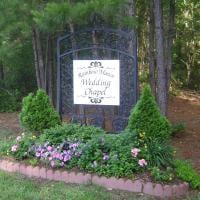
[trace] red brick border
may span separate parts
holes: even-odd
[[[27,176],[57,181],[64,181],[65,183],[88,184],[94,184],[103,186],[103,187],[128,191],[133,192],[137,192],[146,194],[162,198],[173,198],[182,196],[187,194],[189,187],[188,183],[184,182],[180,184],[174,185],[165,185],[157,184],[150,182],[144,182],[143,180],[139,179],[133,181],[131,180],[126,180],[121,178],[119,179],[113,177],[109,178],[104,177],[100,177],[96,175],[92,175],[88,173],[78,173],[58,170],[48,169],[44,167],[34,167],[30,165],[27,165],[12,161],[1,159],[0,162],[0,169],[5,171],[12,172],[17,172]]]

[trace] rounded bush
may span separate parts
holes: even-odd
[[[48,95],[42,90],[38,90],[36,94],[37,95],[35,95],[31,93],[26,97],[23,100],[22,110],[20,114],[20,120],[21,124],[26,130],[38,133],[44,131],[42,130],[47,129],[55,126],[61,124],[61,122],[58,114],[54,109],[50,102]]]

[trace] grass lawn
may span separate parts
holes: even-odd
[[[89,185],[84,185],[80,186],[76,185],[71,185],[60,182],[49,182],[38,180],[28,179],[20,175],[16,174],[10,174],[0,171],[0,200],[120,200],[124,199],[131,200],[145,200],[154,199],[149,197],[142,195],[125,192],[117,191],[109,191],[101,187]]]
[[[59,200],[152,200],[156,198],[148,197],[147,195],[137,194],[132,193],[113,190],[109,191],[103,188],[98,186],[88,185],[80,185],[82,186],[75,185],[71,185],[60,182],[50,182],[39,180],[32,179],[28,179],[18,174],[11,174],[0,171],[0,200]],[[186,198],[188,200],[200,200],[200,192],[198,196],[195,192],[195,196]]]

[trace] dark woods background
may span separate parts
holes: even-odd
[[[167,114],[168,97],[169,91],[179,88],[196,90],[200,90],[200,36],[199,32],[200,28],[200,4],[198,0],[181,0],[177,1],[173,0],[166,1],[156,0],[91,0],[32,0],[28,1],[24,0],[2,0],[0,3],[0,111],[14,111],[20,108],[20,102],[23,96],[39,88],[46,90],[55,106],[56,102],[56,38],[66,32],[73,32],[87,26],[93,26],[94,16],[98,16],[102,23],[120,29],[133,29],[137,32],[138,38],[138,49],[139,73],[140,83],[144,83],[149,82],[156,97],[163,114]]]

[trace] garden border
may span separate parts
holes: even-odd
[[[108,178],[103,176],[99,177],[99,176],[88,173],[83,173],[79,172],[79,173],[68,171],[48,169],[48,168],[28,165],[15,161],[11,161],[0,158],[0,169],[9,172],[17,172],[26,176],[31,177],[46,179],[56,181],[62,181],[66,183],[85,184],[93,184],[102,186],[108,189],[116,189],[128,191],[133,192],[142,193],[162,198],[168,198],[179,197],[187,194],[189,187],[188,183],[184,182],[180,184],[168,185],[164,185],[157,183],[147,182],[143,182],[145,181],[141,179],[133,180],[135,181],[120,178],[120,179],[113,177]]]

